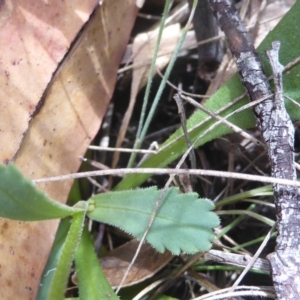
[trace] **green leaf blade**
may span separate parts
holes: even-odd
[[[85,218],[85,213],[84,211],[73,214],[72,221],[66,237],[60,237],[58,248],[53,258],[52,265],[55,263],[55,268],[47,269],[49,267],[48,263],[44,273],[43,280],[48,282],[42,283],[40,290],[39,291],[37,299],[40,300],[52,300],[63,299],[65,292],[72,262],[75,254],[76,249],[80,241]],[[49,271],[53,273],[47,278]]]
[[[84,229],[82,237],[75,256],[76,272],[78,282],[80,299],[99,300],[97,299],[110,300],[119,300],[119,298],[114,292],[112,288],[108,282],[102,269],[95,253],[94,248],[89,235],[88,231]]]
[[[83,209],[69,207],[53,200],[44,193],[36,188],[30,181],[23,176],[13,164],[9,164],[8,166],[0,165],[0,217],[23,221],[33,221],[63,218],[71,215],[82,210]]]
[[[57,269],[61,255],[68,232],[70,228],[70,218],[65,218],[60,222],[55,238],[51,252],[46,266],[43,273],[37,298],[39,300],[47,299],[51,288],[56,269]]]
[[[147,241],[155,247],[158,251],[163,252],[167,247],[173,254],[178,254],[182,251],[188,253],[193,253],[201,251],[205,251],[211,248],[211,242],[213,238],[213,233],[212,228],[219,225],[219,220],[211,210],[215,207],[212,202],[206,199],[198,199],[196,193],[186,194],[178,194],[178,189],[172,188],[167,190],[162,203],[153,224],[153,227],[148,234]]]
[[[204,199],[198,199],[196,193],[186,194],[178,194],[178,189],[174,188],[170,188],[166,192],[146,239],[153,247],[162,253],[166,248],[175,254],[179,254],[181,250],[187,253],[193,253],[210,249],[212,240],[214,236],[212,228],[219,226],[219,218],[211,211],[214,207],[211,201]],[[153,187],[145,189],[101,194],[95,196],[89,200],[95,208],[87,214],[92,219],[107,223],[116,226],[133,235],[138,239],[141,239],[147,227],[157,200],[162,192]]]

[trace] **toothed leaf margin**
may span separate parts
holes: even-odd
[[[213,232],[213,228],[219,226],[219,219],[213,211],[214,205],[210,200],[198,198],[197,193],[179,194],[178,188],[169,188],[165,192],[160,206],[146,239],[152,246],[160,252],[162,252],[166,249],[175,254],[179,254],[182,251],[186,253],[194,253],[209,250],[214,236]],[[112,192],[97,195],[88,200],[90,208],[87,214],[91,219],[110,224],[115,226],[129,233],[138,239],[141,239],[147,227],[156,203],[162,192],[155,187],[151,188]]]

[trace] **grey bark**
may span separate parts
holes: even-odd
[[[266,53],[273,70],[275,89],[275,95],[273,96],[261,62],[247,31],[231,1],[227,0],[209,0],[213,12],[226,36],[227,42],[240,73],[241,79],[251,101],[258,100],[271,94],[270,98],[262,102],[253,109],[257,118],[257,126],[261,130],[263,138],[268,148],[268,152],[271,168],[271,176],[278,178],[296,180],[296,173],[294,165],[294,128],[289,116],[285,110],[283,97],[282,76],[283,66],[279,63],[278,56],[280,42],[273,42],[271,50]],[[299,193],[297,188],[280,184],[273,184],[276,212],[278,235],[276,242],[275,252],[268,256],[271,266],[274,286],[278,299],[300,299],[300,216]]]

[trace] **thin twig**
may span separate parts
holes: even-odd
[[[188,148],[192,146],[192,144],[188,134],[186,124],[186,118],[184,109],[182,101],[179,94],[175,94],[174,97],[173,97],[176,102],[178,108],[178,112],[181,120],[181,123],[184,134]],[[192,149],[192,151],[190,151],[189,156],[191,164],[191,168],[194,169],[196,169],[196,160],[195,153]]]
[[[256,100],[254,103],[247,104],[231,113],[225,116],[224,118],[207,109],[206,107],[192,99],[193,98],[187,97],[182,95],[181,97],[188,102],[193,105],[207,114],[211,117],[219,121],[215,123],[207,130],[208,131],[203,132],[201,136],[203,136],[213,129],[218,125],[221,123],[227,126],[235,132],[240,134],[241,135],[245,138],[250,140],[251,141],[255,144],[264,147],[266,146],[258,140],[254,138],[249,134],[247,133],[242,129],[227,120],[228,118],[237,113],[241,111],[249,108],[258,104],[266,99],[268,99],[270,96],[265,97],[261,99]]]
[[[250,269],[251,269],[254,264],[265,247],[276,227],[276,224],[274,224],[264,239],[262,243],[258,249],[255,254],[251,259],[249,263],[248,263],[246,267],[236,280],[234,284],[232,286],[230,292],[233,292]]]
[[[226,288],[218,290],[219,291],[212,292],[206,295],[201,296],[193,299],[194,300],[210,300],[227,299],[231,297],[238,296],[254,296],[269,297],[275,299],[275,294],[273,293],[273,289],[270,287],[265,287],[245,286],[244,286],[237,287],[237,290],[241,290],[239,292],[229,293],[230,288]]]
[[[204,256],[205,260],[209,261],[213,261],[217,263],[218,264],[223,264],[240,267],[247,267],[250,263],[251,265],[251,269],[266,272],[270,272],[270,265],[268,260],[266,259],[258,258],[253,262],[252,263],[253,258],[249,255],[244,253],[238,254],[232,253],[225,251],[211,249],[208,252],[204,253]]]
[[[196,98],[205,99],[203,98],[207,99],[211,97],[211,95],[207,95],[195,94],[187,92],[179,88],[172,83],[168,80],[167,79],[166,83],[176,91],[181,94],[185,94],[184,95]],[[164,75],[162,73],[159,69],[158,67],[156,70],[158,74],[162,79]]]
[[[225,111],[229,108],[237,103],[246,96],[246,93],[244,93],[238,97],[234,99],[226,105],[225,105],[215,112],[214,112],[216,115],[221,113]],[[207,122],[209,122],[212,118],[211,116],[207,116],[207,118],[203,120],[196,125],[188,129],[188,133],[190,133],[198,128],[202,126]],[[180,135],[169,143],[164,145],[160,148],[160,152],[161,151],[169,147],[174,144],[183,137]],[[208,130],[205,134],[210,131],[209,128]],[[223,117],[226,118],[226,117],[227,116]]]
[[[120,152],[133,153],[133,152],[137,153],[148,154],[155,154],[159,151],[154,150],[140,149],[123,148],[105,147],[91,145],[88,148],[88,149],[102,151]]]
[[[162,175],[166,174],[173,175],[190,175],[213,176],[227,178],[233,178],[242,180],[257,181],[266,183],[281,184],[297,187],[300,187],[300,182],[292,180],[269,177],[257,175],[243,174],[235,172],[231,172],[208,170],[195,170],[191,169],[187,170],[183,169],[157,168],[121,168],[121,169],[93,171],[76,173],[71,174],[45,178],[37,179],[33,179],[32,182],[36,184],[50,182],[83,178],[90,176],[105,176],[109,175],[116,176],[123,176],[127,174],[153,174]]]

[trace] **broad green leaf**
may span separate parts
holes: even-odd
[[[264,51],[271,48],[272,41],[277,40],[281,41],[280,60],[284,66],[299,56],[300,40],[296,33],[300,31],[300,24],[299,20],[300,10],[300,1],[297,1],[292,8],[279,23],[274,30],[269,33],[258,49],[258,50],[266,68],[267,74],[270,75],[270,68],[268,63],[265,58]],[[182,155],[186,150],[186,143],[181,129],[179,129],[164,143],[162,144],[158,153],[148,158],[144,163],[140,165],[141,168],[154,167],[164,167]],[[243,94],[244,89],[237,74],[225,84],[205,103],[205,107],[215,112],[224,107]],[[198,137],[212,126],[216,121],[210,119],[206,114],[201,111],[197,111],[189,118],[187,126],[190,133],[190,138],[192,142]],[[299,80],[300,66],[299,64],[283,75],[284,89],[284,94],[300,103],[300,89]],[[255,119],[251,110],[247,110],[230,117],[229,121],[244,129],[255,127]],[[123,190],[136,187],[143,183],[150,175],[146,174],[129,174],[117,185],[116,190]],[[197,142],[196,146],[199,146],[219,137],[232,132],[226,125],[220,125],[207,133]],[[288,112],[293,120],[300,120],[300,109],[294,104],[287,100],[286,105]],[[248,99],[243,99],[220,115],[225,116],[248,102]]]
[[[23,221],[33,221],[63,218],[72,215],[77,212],[82,211],[82,208],[78,207],[70,207],[59,203],[48,197],[45,193],[41,191],[30,181],[23,176],[13,164],[9,164],[8,166],[0,165],[0,217]]]
[[[213,203],[206,199],[199,199],[197,193],[179,194],[177,188],[168,188],[164,194],[163,199],[151,228],[146,238],[149,243],[161,253],[166,249],[170,250],[173,254],[178,254],[182,251],[188,253],[193,253],[201,251],[205,251],[211,248],[211,242],[214,236],[212,228],[219,226],[219,218],[211,211],[214,207]],[[117,192],[111,192],[97,195],[93,197],[88,201],[90,206],[87,215],[92,219],[116,226],[131,234],[138,239],[141,239],[147,227],[156,203],[162,192],[155,187],[150,188]]]
[[[77,247],[80,241],[85,217],[85,210],[74,214],[72,218],[71,225],[67,235],[64,240],[63,245],[58,245],[58,249],[55,254],[53,258],[57,265],[51,265],[52,269],[45,269],[43,281],[48,280],[44,278],[48,276],[50,278],[43,289],[43,284],[39,291],[37,299],[40,300],[59,300],[64,298],[65,290],[67,283],[70,271],[71,266],[75,253]],[[57,242],[59,243],[65,238],[63,236],[57,239],[61,239]]]
[[[79,245],[75,255],[76,274],[78,279],[79,293],[80,299],[99,300],[97,299],[106,300],[118,300],[119,298],[114,292],[112,288],[108,282],[103,272],[94,250],[94,247],[89,236],[88,230],[84,229],[82,237]]]

